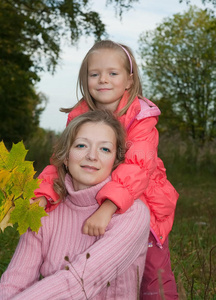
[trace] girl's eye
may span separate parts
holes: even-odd
[[[112,75],[110,76],[113,76],[118,75],[116,74],[118,73],[114,72],[109,73]]]
[[[99,75],[97,73],[93,73],[88,75],[91,77],[95,77]]]

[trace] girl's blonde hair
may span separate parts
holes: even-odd
[[[65,176],[67,172],[64,162],[68,158],[70,149],[74,141],[81,126],[86,123],[103,123],[111,127],[115,133],[116,141],[116,158],[113,167],[114,170],[120,163],[124,161],[125,149],[125,131],[121,124],[111,112],[104,110],[96,110],[94,111],[90,111],[79,116],[73,119],[66,128],[61,135],[54,148],[54,153],[52,157],[52,164],[57,167],[58,174],[59,178],[55,180],[54,185],[54,190],[58,193],[60,197],[59,201],[64,198],[67,194],[64,181],[65,181]]]
[[[129,75],[131,74],[131,65],[132,63],[132,74],[133,78],[131,86],[128,90],[129,94],[128,102],[124,108],[119,112],[119,116],[125,114],[128,109],[136,96],[142,97],[142,89],[140,77],[138,67],[132,51],[129,47],[123,44],[119,44],[114,42],[110,40],[103,40],[94,44],[92,48],[88,52],[84,58],[81,65],[78,77],[77,86],[77,96],[78,94],[78,90],[80,90],[82,96],[81,100],[85,99],[91,111],[92,110],[96,110],[95,100],[92,97],[89,92],[88,85],[88,61],[89,57],[94,51],[104,49],[108,49],[117,51],[123,55],[125,59],[125,68]],[[61,109],[61,111],[70,112],[72,108],[68,109]],[[79,103],[74,106],[76,106],[80,103]],[[130,61],[131,58],[131,62]]]

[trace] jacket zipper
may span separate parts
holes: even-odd
[[[156,245],[161,249],[163,249],[163,247],[159,239],[158,238],[158,237],[152,228],[150,228],[150,230],[156,240]]]

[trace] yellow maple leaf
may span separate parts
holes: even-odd
[[[14,207],[10,208],[6,215],[4,217],[1,221],[0,224],[0,228],[2,231],[3,233],[4,231],[4,229],[9,226],[13,227],[13,224],[9,222],[11,213],[14,209]]]
[[[7,198],[5,198],[2,202],[1,206],[0,207],[0,222],[2,222],[2,221],[11,209],[12,208],[14,208],[13,197],[13,195],[8,195]]]

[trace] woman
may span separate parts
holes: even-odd
[[[54,150],[53,163],[57,168],[59,176],[55,183],[55,190],[64,201],[46,217],[42,218],[42,226],[37,234],[28,230],[21,238],[11,262],[6,271],[2,276],[0,286],[0,299],[26,299],[30,300],[41,299],[73,299],[77,300],[90,299],[126,299],[130,300],[137,299],[143,272],[148,243],[149,227],[150,218],[148,209],[139,199],[123,214],[114,214],[103,236],[93,236],[82,234],[82,228],[84,223],[99,207],[95,197],[97,193],[110,179],[111,172],[124,158],[124,131],[119,123],[109,111],[92,111],[79,116],[71,121],[61,136]],[[39,280],[41,274],[43,279]]]

